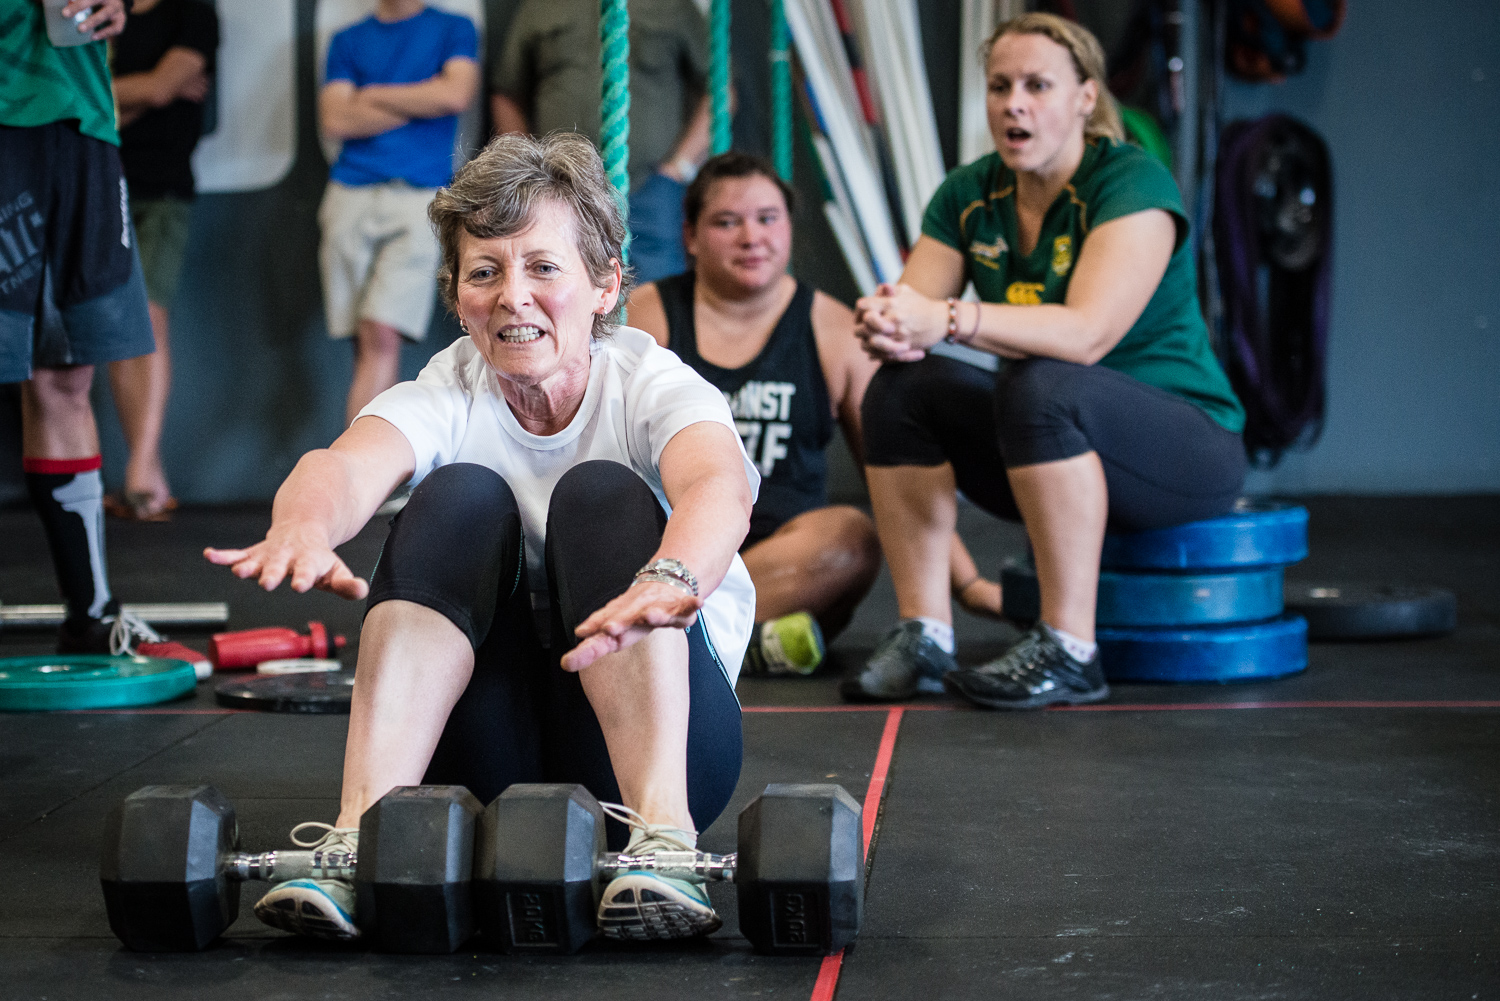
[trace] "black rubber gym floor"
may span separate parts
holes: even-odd
[[[236,803],[247,849],[282,847],[294,822],[334,817],[346,718],[222,712],[205,684],[195,697],[146,710],[0,716],[0,997],[21,999],[358,998],[466,996],[637,999],[731,997],[856,998],[1488,998],[1500,994],[1500,505],[1494,497],[1441,499],[1311,499],[1311,558],[1291,572],[1299,578],[1435,584],[1458,592],[1460,630],[1441,640],[1313,646],[1308,672],[1279,682],[1231,686],[1117,686],[1109,702],[1079,710],[1004,715],[971,711],[936,697],[899,709],[845,710],[834,691],[839,667],[868,650],[895,612],[885,579],[835,646],[834,666],[810,680],[741,683],[747,758],[736,800],[702,840],[705,850],[731,851],[737,810],[768,781],[838,781],[862,801],[886,779],[871,848],[864,931],[842,964],[756,956],[737,932],[732,887],[713,887],[726,927],[706,942],[642,948],[595,943],[573,958],[519,959],[473,950],[442,958],[391,956],[300,942],[258,925],[249,908],[264,887],[246,884],[239,919],[219,945],[199,955],[127,953],[108,932],[97,877],[102,818],[121,797],[145,783],[213,783]],[[360,608],[327,596],[266,595],[199,560],[201,547],[249,542],[267,524],[267,508],[186,509],[170,525],[109,524],[109,550],[115,590],[128,601],[229,600],[233,629],[321,620],[351,638],[343,659],[352,666]],[[30,511],[0,512],[0,600],[15,604],[57,600],[39,526]],[[985,567],[1022,548],[1019,531],[966,510],[962,526]],[[998,651],[1012,634],[1007,626],[959,617],[960,660],[971,663]],[[344,549],[357,573],[373,565],[385,528],[376,523]],[[48,652],[47,636],[0,635],[0,656]],[[201,648],[202,635],[175,636]]]

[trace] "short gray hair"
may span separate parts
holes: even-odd
[[[460,232],[482,239],[512,236],[529,228],[540,205],[553,201],[567,205],[575,216],[578,248],[594,288],[606,288],[613,277],[613,261],[621,263],[622,281],[617,307],[610,315],[594,317],[593,337],[607,336],[627,300],[634,279],[624,263],[623,247],[627,231],[620,197],[607,178],[600,155],[587,137],[574,133],[558,132],[539,138],[514,133],[497,136],[481,152],[460,169],[449,186],[439,190],[428,210],[442,249],[442,264],[438,276],[442,299],[455,313]]]

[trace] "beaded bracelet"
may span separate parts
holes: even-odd
[[[948,316],[945,341],[949,343],[957,343],[958,324],[957,317],[957,300],[953,297],[947,297],[946,301]]]

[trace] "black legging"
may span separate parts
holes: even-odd
[[[546,538],[551,639],[550,652],[538,642],[527,581],[521,520],[516,498],[503,478],[486,467],[461,462],[438,468],[413,490],[408,504],[394,522],[372,581],[368,607],[397,598],[438,610],[464,632],[475,649],[475,672],[450,716],[425,777],[427,783],[465,785],[485,804],[515,782],[579,782],[601,800],[619,802],[620,795],[602,732],[577,675],[560,669],[560,656],[576,644],[575,626],[630,586],[634,574],[659,547],[667,518],[647,484],[624,465],[598,460],[580,463],[561,477],[550,498]],[[738,701],[704,634],[702,617],[688,630],[690,709],[687,756],[688,803],[697,829],[704,830],[727,805],[738,780],[743,755]],[[625,827],[610,821],[610,844],[623,848]]]
[[[1004,519],[1021,519],[1004,470],[1097,452],[1107,481],[1110,529],[1124,531],[1154,529],[1221,515],[1228,511],[1241,491],[1247,463],[1240,436],[1223,428],[1191,402],[1111,369],[1041,358],[1005,363],[997,375],[943,356],[930,356],[916,363],[887,363],[878,370],[865,395],[862,408],[867,465],[876,467],[953,465],[958,489],[978,506]]]

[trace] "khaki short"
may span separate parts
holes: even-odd
[[[440,248],[426,213],[436,189],[416,188],[399,181],[352,187],[330,180],[318,213],[322,234],[319,254],[328,334],[337,339],[352,337],[360,320],[371,320],[394,327],[410,340],[424,339],[433,313]]]

